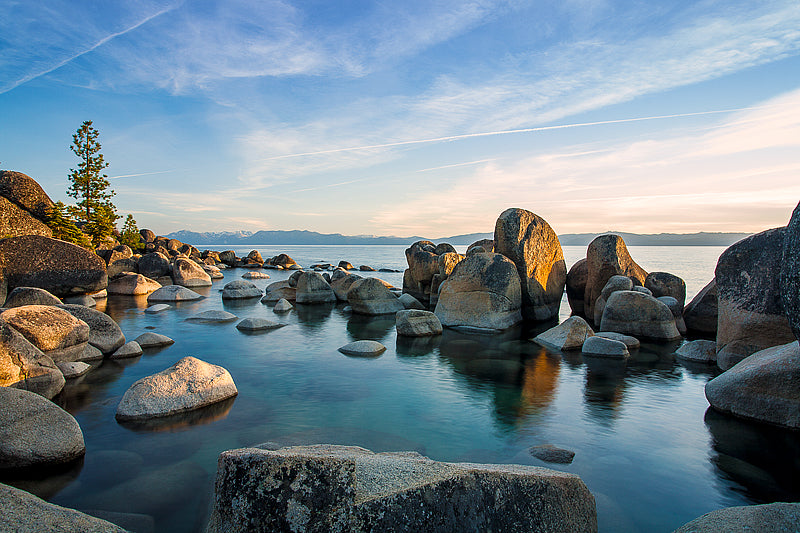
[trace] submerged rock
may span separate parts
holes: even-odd
[[[121,359],[137,357],[141,356],[143,352],[142,348],[137,341],[129,341],[109,356],[109,359]]]
[[[443,330],[441,323],[434,313],[428,311],[413,309],[399,311],[395,316],[397,334],[400,336],[421,337],[438,335],[442,334]]]
[[[563,464],[571,464],[575,456],[575,452],[565,449],[559,448],[551,444],[545,444],[536,446],[530,448],[531,455],[543,461],[552,463]]]
[[[241,331],[264,331],[283,327],[287,324],[276,323],[276,322],[261,318],[247,318],[238,323],[235,327]]]
[[[203,296],[185,287],[178,285],[168,285],[157,290],[148,296],[147,300],[148,304],[155,302],[168,302],[189,301],[201,299],[204,297]]]
[[[694,362],[712,364],[716,364],[716,342],[708,340],[697,340],[688,342],[681,346],[675,353],[678,358],[689,361]]]
[[[238,317],[231,313],[221,310],[208,310],[192,316],[186,319],[187,321],[191,321],[213,323],[215,322],[220,323],[228,322],[236,320]]]
[[[372,340],[360,340],[348,344],[339,348],[338,350],[345,355],[360,357],[375,357],[381,355],[386,349],[386,347],[380,343]]]

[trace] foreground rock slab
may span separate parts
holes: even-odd
[[[236,396],[238,392],[229,372],[222,367],[210,364],[190,356],[182,359],[162,372],[138,380],[126,391],[117,409],[116,416],[117,420],[138,420],[166,416],[196,409]]]
[[[705,514],[677,529],[672,533],[771,533],[800,531],[800,503],[772,503],[774,504],[730,507],[718,510]]]
[[[530,466],[435,462],[414,452],[375,453],[359,447],[319,445],[284,448],[273,451],[251,448],[223,452],[219,458],[214,507],[207,531],[235,533],[276,531],[385,532],[467,532],[490,531],[540,532],[551,531],[597,532],[595,501],[580,478],[574,475]]]

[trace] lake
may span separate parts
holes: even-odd
[[[145,315],[146,297],[115,297],[99,306],[119,323],[129,340],[149,330],[173,337],[175,344],[131,360],[105,361],[54,399],[76,417],[84,433],[87,450],[84,460],[53,475],[5,480],[58,504],[74,508],[150,515],[158,532],[201,531],[208,514],[219,452],[269,441],[285,444],[327,443],[357,445],[376,451],[415,450],[436,460],[528,464],[579,474],[596,498],[600,531],[668,532],[703,513],[726,506],[800,500],[800,434],[738,420],[710,411],[702,390],[716,370],[677,363],[671,355],[682,341],[662,345],[646,344],[626,362],[585,360],[578,354],[555,354],[527,340],[537,333],[537,327],[516,328],[495,336],[468,335],[448,330],[439,338],[405,340],[396,336],[393,317],[362,317],[344,312],[344,305],[301,306],[282,316],[257,300],[223,304],[219,291],[226,282],[241,278],[246,269],[231,269],[211,287],[199,290],[207,299],[182,303],[161,314]],[[120,398],[135,380],[165,369],[188,354],[228,369],[240,391],[237,398],[167,424],[121,425],[113,418]],[[402,246],[254,246],[211,248],[235,250],[240,257],[257,248],[265,258],[284,252],[302,264],[343,261],[402,271],[406,266]],[[687,301],[710,280],[722,247],[630,247],[631,256],[647,271],[668,271],[687,281]],[[234,323],[215,325],[187,322],[185,318],[208,309],[224,309],[242,318],[262,317],[286,323],[286,327],[261,334],[242,334]],[[534,459],[527,450],[538,444],[553,444],[576,452],[572,465],[553,465]],[[388,348],[376,359],[350,358],[336,348],[359,339],[376,339]],[[564,247],[568,267],[585,255],[586,247]],[[268,270],[270,280],[253,280],[258,287],[289,277],[290,272]],[[376,276],[402,287],[402,273],[361,273]],[[569,317],[569,308],[564,297],[560,318]]]

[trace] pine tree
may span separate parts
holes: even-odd
[[[52,229],[54,238],[69,242],[87,248],[91,246],[89,239],[76,225],[67,212],[67,208],[63,202],[59,201],[49,210],[47,224]]]
[[[70,148],[80,160],[78,169],[70,169],[69,177],[71,184],[66,194],[78,200],[77,207],[73,212],[76,219],[87,224],[92,223],[96,217],[95,225],[103,226],[103,216],[107,217],[108,212],[99,214],[99,218],[95,216],[102,207],[109,207],[114,211],[111,199],[115,193],[111,190],[106,174],[100,174],[108,165],[100,152],[101,146],[98,140],[99,132],[92,127],[92,121],[85,121],[73,136],[73,142]]]
[[[116,209],[114,205],[109,202],[105,204],[97,204],[91,214],[90,220],[83,226],[83,230],[91,237],[92,242],[95,247],[106,241],[111,236],[113,241],[113,236],[116,230],[116,220],[120,217],[116,213]]]
[[[125,244],[135,251],[142,249],[143,245],[141,241],[141,237],[135,220],[131,214],[128,214],[125,220],[119,240],[121,244]]]

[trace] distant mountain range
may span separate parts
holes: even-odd
[[[494,238],[492,233],[474,233],[434,239],[419,236],[405,237],[362,235],[350,236],[339,234],[325,234],[304,230],[274,231],[198,232],[182,230],[165,236],[197,246],[208,245],[388,245],[407,245],[420,240],[430,240],[436,243],[445,242],[455,245],[468,245],[478,240]],[[620,232],[605,232],[558,235],[562,246],[586,246],[597,236],[606,233],[615,233],[621,236],[629,246],[727,246],[750,235],[746,233],[711,233],[705,232],[686,234],[663,233],[657,234],[639,234]]]

